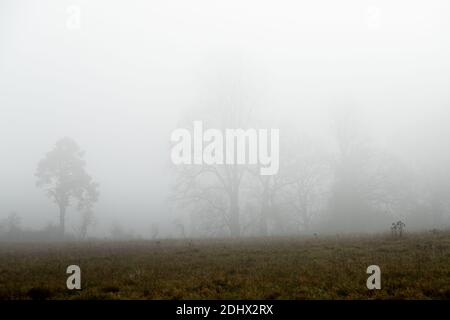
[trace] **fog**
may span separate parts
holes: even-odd
[[[22,230],[37,230],[59,223],[58,208],[35,183],[38,164],[60,139],[71,137],[85,153],[86,171],[98,185],[99,196],[92,208],[95,222],[89,230],[90,237],[110,237],[114,227],[138,237],[189,237],[300,234],[330,232],[388,232],[392,222],[404,221],[408,230],[450,227],[450,126],[450,36],[450,3],[446,1],[317,1],[311,2],[227,1],[24,1],[3,0],[0,4],[0,219],[5,222],[16,211]],[[210,128],[276,128],[280,130],[280,172],[261,184],[260,178],[246,173],[238,192],[239,231],[233,232],[233,220],[228,215],[233,206],[222,194],[210,194],[216,182],[203,177],[188,188],[189,199],[180,199],[180,188],[189,176],[171,162],[171,132],[180,127],[191,129],[194,120],[202,120]],[[80,211],[73,204],[67,208],[66,234],[75,233],[80,223]],[[313,175],[314,184],[295,190],[306,174]],[[264,186],[287,186],[274,196],[264,193]]]

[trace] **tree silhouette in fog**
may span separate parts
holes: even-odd
[[[241,207],[242,185],[246,175],[245,165],[229,164],[218,165],[214,164],[208,165],[204,164],[200,166],[181,165],[176,168],[176,182],[174,187],[172,200],[183,210],[189,210],[193,216],[202,217],[191,224],[196,226],[199,219],[205,225],[209,235],[220,235],[224,232],[232,237],[239,237],[242,233],[242,212]],[[206,103],[190,110],[184,117],[184,122],[189,123],[196,119],[202,119],[206,126],[212,128],[220,128],[223,132],[228,128],[247,128],[252,114],[252,109],[245,84],[245,78],[239,73],[234,73],[230,70],[222,74],[217,83],[210,92]],[[177,229],[181,226],[178,221]]]
[[[44,158],[39,162],[36,173],[38,187],[42,187],[46,192],[48,196],[59,208],[60,228],[61,235],[64,235],[65,229],[66,209],[73,204],[76,204],[78,210],[83,211],[90,210],[98,198],[98,184],[92,181],[92,179],[85,170],[85,162],[83,159],[84,153],[79,147],[75,141],[70,138],[63,138],[57,142],[52,150],[46,154]]]

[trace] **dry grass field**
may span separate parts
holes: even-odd
[[[450,299],[450,232],[434,233],[408,234],[402,238],[395,238],[385,235],[371,236],[266,238],[231,240],[176,240],[111,242],[103,241],[55,243],[0,243],[0,299]],[[80,265],[82,272],[82,291],[69,291],[66,287],[66,267],[72,264]],[[382,273],[382,290],[370,291],[366,288],[367,267],[374,264],[380,266]]]

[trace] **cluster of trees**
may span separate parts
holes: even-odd
[[[9,214],[5,218],[0,220],[0,240],[11,241],[41,241],[59,240],[61,239],[60,226],[50,223],[39,229],[33,229],[24,227],[22,223],[22,219],[19,213],[14,211]],[[78,228],[75,228],[74,232],[64,236],[68,239],[82,239],[82,236],[76,232]]]
[[[181,124],[186,126],[194,120],[202,119],[212,128],[280,128],[280,172],[275,176],[261,176],[257,166],[243,165],[174,165],[175,175],[172,198],[175,210],[178,215],[177,224],[183,223],[183,234],[190,236],[226,236],[237,237],[245,235],[263,236],[277,234],[365,232],[388,232],[393,221],[406,221],[409,229],[445,228],[449,226],[450,200],[450,178],[448,174],[437,176],[424,175],[424,169],[401,160],[393,153],[376,146],[360,121],[357,108],[345,106],[330,112],[329,123],[331,129],[326,142],[289,124],[272,123],[259,112],[247,107],[242,92],[230,90],[225,97],[219,99],[220,103],[191,111]]]
[[[374,144],[361,122],[356,108],[343,107],[330,114],[328,135],[319,137],[286,122],[274,122],[270,112],[265,115],[262,111],[251,108],[237,85],[207,107],[189,111],[182,124],[192,124],[193,120],[201,119],[208,127],[221,129],[234,128],[280,128],[280,167],[277,175],[261,175],[259,165],[228,164],[174,165],[175,176],[171,203],[178,214],[173,223],[178,235],[182,237],[221,236],[263,236],[281,234],[297,234],[389,231],[394,221],[403,221],[409,229],[440,229],[450,227],[450,173],[442,163],[427,167],[419,164],[412,159],[408,162],[393,153]],[[80,213],[80,224],[72,229],[71,236],[84,240],[95,221],[93,207],[99,196],[98,185],[87,172],[83,153],[75,141],[68,137],[58,141],[39,163],[36,172],[37,186],[44,189],[50,200],[56,204],[59,214],[59,225],[50,225],[39,231],[23,230],[20,216],[14,212],[0,222],[0,238],[19,239],[61,238],[66,236],[66,214],[70,206]],[[134,234],[115,223],[111,230],[111,238],[120,240],[136,238]],[[150,229],[150,237],[155,239],[160,237],[158,225],[153,224]]]

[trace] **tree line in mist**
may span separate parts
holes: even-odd
[[[202,108],[191,110],[180,122],[188,128],[193,119],[204,119],[208,126],[216,128],[246,128],[255,127],[270,128],[277,125],[280,129],[280,147],[279,172],[274,175],[260,175],[260,165],[231,164],[209,165],[171,165],[172,188],[168,200],[167,212],[161,211],[160,216],[170,211],[176,215],[171,222],[171,233],[161,231],[158,221],[148,226],[149,232],[144,235],[135,235],[120,224],[112,224],[108,238],[114,239],[182,237],[225,237],[351,233],[388,232],[394,222],[401,222],[406,230],[423,230],[448,228],[450,224],[450,178],[448,172],[440,165],[429,167],[417,165],[412,158],[407,161],[373,143],[370,135],[361,124],[357,107],[343,107],[330,112],[328,137],[323,138],[302,130],[291,123],[274,122],[262,112],[236,103],[243,100],[231,95],[227,102],[215,108]],[[86,170],[83,151],[72,138],[63,138],[38,162],[35,176],[37,185],[54,205],[58,219],[41,230],[26,230],[21,227],[21,216],[13,212],[0,222],[0,239],[59,239],[63,238],[84,239],[94,235],[93,231],[96,223],[94,206],[99,199],[99,186]],[[68,208],[72,208],[70,214],[78,215],[80,223],[67,229],[66,218]]]
[[[171,202],[173,209],[178,215],[174,222],[183,237],[207,236],[227,237],[280,235],[388,232],[394,222],[405,223],[405,230],[443,229],[450,227],[450,177],[445,163],[438,161],[427,166],[415,159],[402,157],[388,149],[374,143],[369,130],[365,128],[357,106],[350,104],[328,109],[326,136],[304,130],[289,115],[276,119],[276,110],[268,112],[263,109],[249,107],[248,96],[235,85],[236,90],[225,91],[219,103],[190,110],[181,121],[181,125],[187,127],[192,126],[192,121],[203,119],[210,128],[280,128],[280,169],[276,176],[260,176],[258,165],[178,165],[173,168],[175,172]]]

